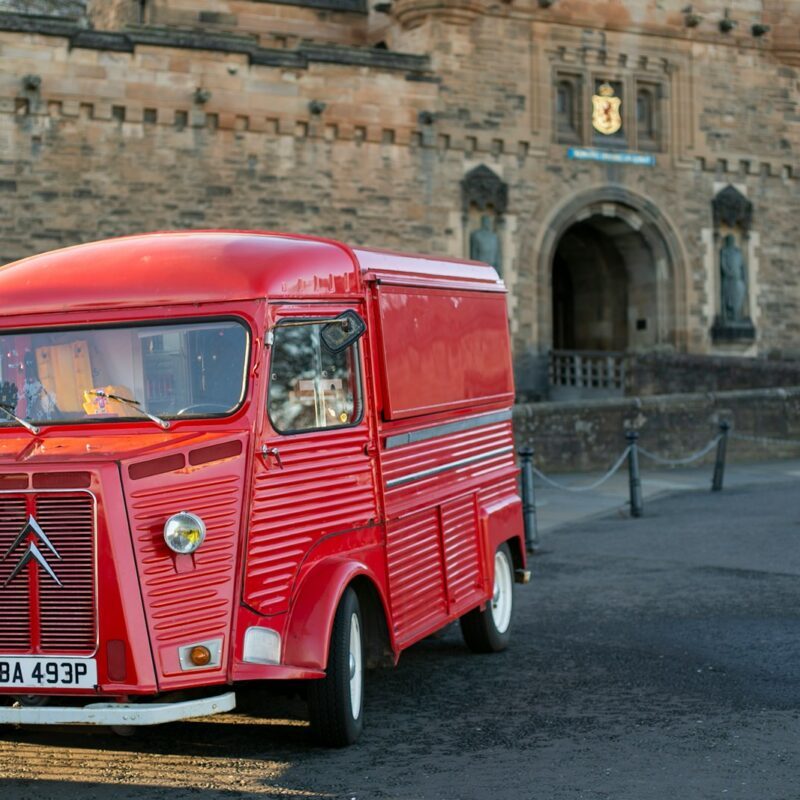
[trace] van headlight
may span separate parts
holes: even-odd
[[[164,526],[164,539],[168,547],[175,552],[181,554],[189,554],[195,552],[203,542],[206,534],[206,526],[200,517],[192,513],[184,511],[169,517]]]

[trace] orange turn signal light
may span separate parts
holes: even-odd
[[[211,660],[211,653],[208,647],[200,645],[192,648],[189,654],[189,658],[193,665],[198,667],[207,665]]]

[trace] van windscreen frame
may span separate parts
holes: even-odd
[[[250,325],[241,316],[229,315],[137,320],[131,322],[44,326],[0,330],[0,404],[27,422],[46,426],[144,421],[153,415],[168,420],[230,417],[240,410],[247,395],[253,335]],[[20,424],[5,414],[0,414],[0,431]]]

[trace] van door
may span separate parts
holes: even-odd
[[[255,466],[252,508],[247,549],[244,600],[255,610],[266,615],[286,611],[300,566],[321,542],[337,537],[336,548],[350,550],[363,540],[363,530],[373,525],[378,517],[373,465],[369,452],[370,433],[364,375],[364,337],[337,353],[329,350],[322,335],[324,326],[349,306],[295,305],[272,307],[268,320],[273,343],[265,356],[268,381],[264,419]]]

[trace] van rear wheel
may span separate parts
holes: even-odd
[[[343,747],[354,743],[359,737],[363,728],[364,652],[362,615],[357,594],[352,588],[348,587],[342,597],[335,616],[331,638],[326,674],[324,678],[309,682],[308,691],[309,716],[313,735],[322,744],[332,747]]]
[[[511,553],[507,543],[502,543],[495,552],[493,596],[485,605],[471,611],[460,618],[460,624],[464,641],[470,649],[478,653],[501,652],[509,645],[514,606],[514,574]]]

